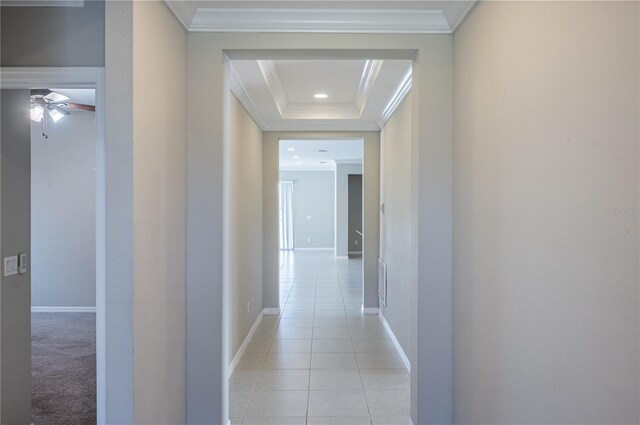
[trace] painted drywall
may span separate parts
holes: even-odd
[[[134,259],[134,342],[135,352],[134,413],[135,423],[171,424],[184,423],[186,419],[186,206],[187,153],[186,132],[187,33],[162,1],[133,3],[133,105]]]
[[[380,201],[385,210],[380,212],[380,257],[387,266],[387,291],[386,306],[381,304],[380,309],[405,353],[409,350],[410,311],[405,306],[410,305],[412,269],[411,250],[410,242],[413,238],[411,224],[411,155],[411,92],[381,131],[381,170]]]
[[[96,307],[96,292],[95,167],[96,138],[95,133],[95,112],[77,111],[54,124],[50,123],[46,130],[47,138],[43,137],[43,124],[31,122],[31,238],[32,242],[31,265],[31,305],[37,307]]]
[[[235,96],[231,96],[231,126],[229,184],[229,247],[228,268],[229,272],[231,339],[229,358],[232,359],[245,339],[263,307],[262,254],[263,225],[262,165],[263,161],[262,142],[262,131],[252,119]]]
[[[280,170],[280,181],[294,181],[292,203],[294,232],[294,248],[334,248],[334,233],[335,219],[334,214],[335,194],[334,171],[288,171]]]
[[[0,241],[0,258],[26,253],[30,257],[30,149],[29,90],[2,90],[0,94],[1,110],[0,147]],[[30,288],[31,272],[0,278],[0,422],[4,424],[31,424],[31,337]]]
[[[362,248],[362,237],[357,232],[362,233],[362,175],[348,175],[348,217],[349,253],[354,253],[361,252]]]
[[[412,158],[412,177],[421,184],[412,186],[412,225],[421,230],[413,245],[412,256],[417,267],[412,287],[415,294],[411,307],[413,348],[409,351],[412,362],[412,419],[414,423],[451,423],[451,95],[452,37],[445,34],[373,34],[189,33],[189,188],[188,207],[189,211],[188,376],[188,423],[215,423],[227,419],[225,389],[221,388],[223,359],[226,355],[228,338],[224,335],[222,301],[225,293],[223,261],[224,251],[224,183],[225,145],[228,141],[228,58],[299,59],[322,53],[323,57],[345,58],[414,59],[413,89],[415,93],[412,124],[416,154]],[[363,255],[365,282],[364,300],[377,303],[377,270],[379,218],[379,161],[371,171],[366,166],[367,156],[379,160],[379,132],[365,133],[364,208],[365,248]],[[292,133],[264,132],[265,138],[290,137]],[[269,244],[265,241],[263,246],[278,247],[277,235]],[[367,212],[372,204],[375,212],[371,217]],[[277,195],[272,202],[277,207]],[[375,248],[366,249],[370,242]],[[369,153],[367,140],[371,141]],[[271,184],[278,186],[275,178]]]
[[[336,249],[335,251],[336,257],[347,258],[349,249],[349,237],[350,233],[349,224],[349,175],[362,175],[363,164],[353,164],[337,163],[335,169],[335,191],[336,195],[335,200],[335,243]]]
[[[85,0],[83,7],[0,7],[1,22],[0,43],[1,49],[0,62],[2,67],[102,67],[105,63],[105,2],[101,0]]]
[[[133,84],[133,2],[107,2],[105,6],[105,107],[106,121],[105,125],[106,175],[106,313],[106,394],[97,394],[106,398],[106,409],[102,422],[107,423],[133,423],[134,392],[133,387],[134,373],[133,350],[134,343],[133,330],[133,207]]]
[[[637,2],[480,2],[454,35],[454,268],[454,423],[516,424],[525,423],[639,424],[639,263],[639,74],[639,6]]]

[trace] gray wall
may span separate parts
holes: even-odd
[[[292,204],[294,228],[294,248],[334,248],[334,233],[335,219],[334,214],[335,194],[334,171],[288,171],[280,170],[280,181],[294,181]],[[309,215],[311,219],[307,219]]]
[[[349,237],[349,252],[361,252],[362,248],[362,238],[356,231],[362,232],[362,200],[363,196],[362,191],[362,175],[348,175],[348,217],[349,229],[348,233]]]
[[[134,412],[135,424],[173,424],[184,423],[186,419],[186,210],[187,150],[186,138],[187,33],[162,1],[133,3],[133,112],[134,250],[134,343],[135,351]],[[167,105],[162,105],[162,99],[170,100]]]
[[[0,258],[26,253],[30,256],[30,157],[29,90],[1,90],[0,95],[1,108],[0,161]],[[0,264],[0,394],[0,424],[31,424],[31,386],[30,273],[4,277],[3,264]]]
[[[410,305],[412,268],[411,255],[411,245],[407,242],[412,240],[411,223],[411,113],[411,92],[387,123],[381,132],[381,167],[380,202],[384,204],[384,213],[380,213],[380,258],[387,264],[387,305],[379,307],[406,354],[409,348],[409,327],[410,313],[406,306]]]
[[[95,210],[95,148],[96,144],[95,125],[95,113],[78,111],[47,127],[47,140],[42,135],[42,123],[31,122],[31,226],[32,230],[31,279],[31,305],[46,307],[96,307]]]
[[[639,4],[635,2],[480,2],[455,33],[454,114],[454,423],[538,424],[639,424],[639,381],[639,165]]]
[[[263,223],[262,210],[263,206],[262,181],[263,154],[262,149],[262,131],[236,98],[231,96],[231,132],[228,203],[229,258],[228,257],[231,341],[229,347],[229,360],[234,357],[263,308],[263,289],[262,272],[263,250],[262,242]]]
[[[1,50],[0,62],[2,66],[41,67],[97,66],[102,67],[105,63],[105,1],[84,0],[84,7],[0,7],[1,28],[0,32]]]
[[[337,257],[348,257],[350,235],[349,222],[349,181],[348,176],[351,174],[362,174],[363,164],[353,164],[337,163],[335,173],[335,223],[335,253]]]

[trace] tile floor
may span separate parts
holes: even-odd
[[[299,251],[286,253],[281,256],[280,284],[282,316],[265,316],[230,380],[230,408],[231,424],[318,425],[405,425],[409,422],[409,376],[378,316],[364,316],[360,313],[362,264],[360,259],[336,260],[332,251]]]

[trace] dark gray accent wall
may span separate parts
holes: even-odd
[[[362,213],[362,200],[363,196],[362,189],[362,175],[348,175],[348,226],[349,232],[348,236],[349,252],[355,252],[362,251],[362,237],[355,231],[363,232],[362,223],[363,214]]]
[[[83,7],[1,7],[0,45],[1,49],[0,64],[4,67],[103,67],[105,63],[105,5],[103,0],[85,0]]]
[[[30,149],[29,90],[1,90],[0,167],[0,240],[0,258],[26,253],[30,256]],[[0,424],[31,424],[31,347],[30,324],[30,273],[4,277],[2,260],[0,263],[0,326],[1,330],[0,359]]]

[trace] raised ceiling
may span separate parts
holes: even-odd
[[[267,131],[317,130],[372,131],[380,129],[409,90],[411,83],[411,61],[407,60],[231,60],[231,89],[261,128]],[[316,99],[315,94],[327,94],[327,99]]]
[[[337,140],[315,139],[313,140],[281,140],[279,148],[280,170],[310,170],[327,171],[334,170],[336,163],[347,163],[362,164],[362,139],[343,139]]]
[[[175,0],[165,0],[168,6],[188,31],[225,32],[330,32],[353,33],[450,33],[454,31],[477,0],[436,1],[414,0],[410,1],[394,0],[328,0],[323,1],[311,0]]]

